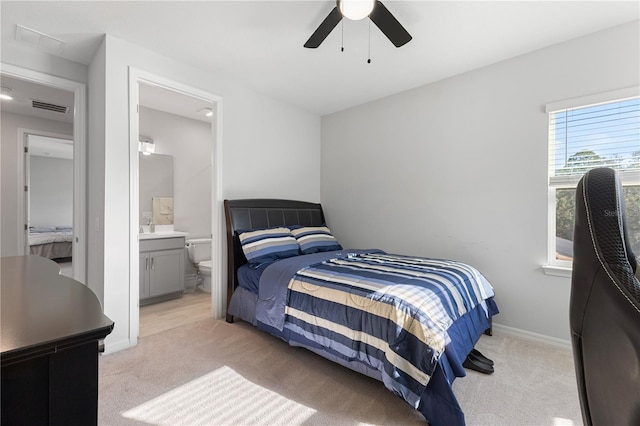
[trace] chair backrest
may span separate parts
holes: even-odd
[[[570,305],[570,322],[574,360],[583,419],[586,425],[640,425],[640,283],[634,275],[637,265],[637,260],[630,246],[626,228],[623,192],[617,172],[609,168],[597,168],[586,173],[578,184],[576,195],[573,266]]]

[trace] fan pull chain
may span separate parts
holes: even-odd
[[[370,64],[371,62],[371,21],[369,18],[368,25],[368,58],[367,63]]]
[[[341,52],[344,52],[344,18],[341,23],[342,40],[341,43]]]

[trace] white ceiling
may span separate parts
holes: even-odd
[[[396,49],[375,26],[371,26],[371,64],[367,64],[369,20],[344,22],[344,52],[340,52],[341,26],[336,27],[319,49],[306,49],[301,46],[335,5],[334,1],[108,1],[58,1],[36,2],[3,0],[0,4],[2,45],[15,42],[16,23],[67,42],[61,57],[85,64],[90,62],[103,34],[107,33],[224,78],[237,81],[269,96],[321,115],[330,113],[481,67],[531,51],[640,18],[640,1],[468,1],[382,1],[413,37],[413,41]]]
[[[69,123],[73,122],[74,97],[73,92],[63,90],[8,76],[0,76],[0,86],[11,89],[12,100],[1,100],[0,111]],[[139,99],[142,106],[178,115],[203,122],[211,122],[212,118],[206,116],[202,110],[206,108],[213,108],[211,104],[201,99],[189,96],[157,86],[140,83],[139,88]],[[35,108],[32,105],[32,99],[68,108],[66,113]]]
[[[61,90],[54,88],[32,83],[27,81],[6,76],[0,76],[0,86],[11,89],[12,100],[2,100],[0,107],[4,111],[46,119],[70,123],[73,121],[73,117],[74,97],[73,92]],[[32,105],[32,100],[37,100],[68,108],[67,112],[65,113],[33,108]]]
[[[212,118],[205,115],[204,109],[212,110],[212,105],[211,103],[198,98],[182,94],[182,93],[145,83],[139,83],[139,99],[140,105],[150,108],[182,116],[204,122],[211,122]]]

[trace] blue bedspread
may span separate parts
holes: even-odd
[[[351,250],[294,257],[279,261],[266,268],[261,277],[256,312],[258,327],[278,336],[293,344],[298,344],[320,353],[337,362],[378,378],[389,389],[421,412],[433,424],[464,424],[464,416],[450,388],[454,378],[465,375],[462,362],[481,334],[489,326],[488,318],[497,312],[493,299],[493,290],[487,281],[476,269],[459,262],[385,254],[378,250]]]

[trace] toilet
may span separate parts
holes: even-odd
[[[210,293],[211,291],[211,273],[212,269],[211,250],[212,239],[208,238],[204,238],[200,239],[190,239],[186,240],[187,253],[190,260],[198,270],[198,274],[202,279],[204,291]]]

